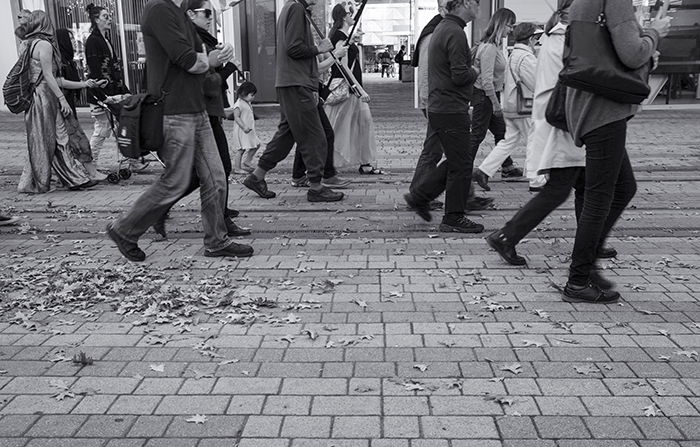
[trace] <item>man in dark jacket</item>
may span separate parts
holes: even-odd
[[[483,225],[472,222],[465,217],[466,204],[471,178],[474,154],[469,142],[469,118],[468,111],[474,83],[479,73],[472,67],[469,45],[463,30],[467,23],[474,19],[478,11],[479,0],[449,0],[445,6],[447,13],[442,21],[436,26],[430,41],[428,68],[428,82],[429,92],[427,110],[429,124],[436,132],[444,151],[446,159],[434,170],[414,187],[412,192],[405,195],[406,202],[412,208],[426,221],[431,221],[429,203],[445,191],[446,195],[445,213],[439,231],[470,233],[478,233],[483,231]]]
[[[406,45],[401,45],[399,52],[395,56],[394,60],[398,65],[399,81],[403,80],[402,79],[402,66],[404,61]]]
[[[261,156],[255,170],[242,183],[263,198],[270,199],[277,195],[268,189],[265,179],[266,173],[287,157],[295,142],[306,167],[309,184],[307,200],[311,202],[330,202],[342,200],[344,195],[320,184],[326,158],[326,137],[317,108],[319,103],[319,96],[318,92],[319,78],[317,55],[334,49],[329,39],[323,39],[315,46],[304,5],[294,0],[287,0],[281,11],[277,24],[276,86],[280,107],[281,119],[277,131]],[[315,3],[307,2],[309,7]]]

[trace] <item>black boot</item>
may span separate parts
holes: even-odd
[[[520,266],[528,264],[525,258],[517,254],[514,243],[512,244],[501,230],[497,230],[486,237],[486,243],[499,254],[503,260],[512,265]]]

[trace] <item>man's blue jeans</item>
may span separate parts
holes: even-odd
[[[227,181],[208,116],[205,112],[192,114],[166,115],[163,119],[164,144],[159,154],[166,166],[164,173],[150,188],[139,197],[130,210],[113,225],[113,230],[123,238],[134,243],[187,192],[191,181],[193,166],[200,182],[201,210],[205,248],[210,251],[221,250],[232,243],[228,238],[224,217],[224,211],[226,204]]]

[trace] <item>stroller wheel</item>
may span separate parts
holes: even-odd
[[[119,183],[120,179],[120,175],[115,172],[110,172],[107,177],[107,181],[110,183],[116,184]]]
[[[119,170],[119,176],[120,178],[125,180],[130,178],[132,173],[131,174],[131,170],[128,168],[123,168]]]

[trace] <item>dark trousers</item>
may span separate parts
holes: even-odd
[[[435,170],[443,155],[443,149],[437,132],[432,127],[428,121],[425,140],[424,139],[423,148],[417,162],[413,178],[409,188],[409,193],[414,194],[417,185],[424,181],[426,177],[430,175],[433,170]],[[425,110],[422,111],[425,115]]]
[[[319,99],[317,91],[302,86],[294,86],[290,87],[278,87],[277,92],[280,105],[280,122],[276,133],[266,147],[258,162],[258,166],[265,171],[269,171],[288,156],[296,142],[297,150],[301,155],[305,164],[308,178],[311,183],[317,183],[321,181],[323,168],[326,157],[326,148],[327,144],[325,134],[318,111],[318,105]]]
[[[473,107],[471,129],[471,144],[474,149],[475,156],[478,151],[489,130],[493,134],[495,144],[504,139],[506,130],[506,125],[503,116],[498,116],[494,115],[493,105],[491,101],[481,89],[474,88],[471,103]],[[514,165],[510,156],[500,166],[507,167]]]
[[[387,64],[382,64],[381,67],[381,76],[383,79],[385,72],[387,75],[388,78],[389,76],[389,65]]]
[[[428,112],[429,125],[436,132],[446,158],[421,181],[416,185],[412,194],[419,202],[427,203],[435,199],[444,191],[446,195],[445,200],[445,216],[455,216],[464,215],[473,166],[474,152],[470,146],[469,131],[469,115],[465,113],[440,113]]]
[[[541,191],[521,208],[501,230],[511,244],[515,245],[520,241],[552,212],[567,200],[573,187],[575,194],[575,213],[578,221],[583,206],[585,182],[585,167],[568,167],[566,168],[554,168],[550,170],[548,180]]]
[[[582,140],[586,147],[585,189],[583,206],[577,229],[569,275],[569,284],[582,286],[587,284],[597,256],[597,251],[601,241],[605,240],[613,226],[636,193],[636,182],[626,149],[627,120],[620,120],[601,127],[583,136]]]
[[[319,102],[317,109],[325,135],[327,144],[326,149],[326,158],[323,173],[323,178],[328,179],[337,175],[337,172],[334,166],[334,141],[335,135],[332,126],[324,109],[323,105]],[[306,175],[306,166],[300,153],[296,150],[294,161],[292,175],[293,179],[300,179]]]

